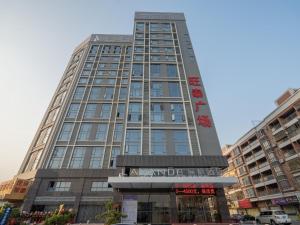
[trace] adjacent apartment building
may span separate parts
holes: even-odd
[[[25,211],[45,211],[53,210],[63,203],[65,208],[75,209],[77,222],[95,221],[95,215],[102,212],[105,202],[111,199],[118,205],[127,216],[123,222],[154,223],[158,224],[176,222],[180,223],[226,221],[229,215],[223,188],[236,182],[236,177],[221,177],[222,170],[228,166],[226,158],[222,156],[216,131],[187,28],[184,15],[180,13],[162,13],[136,12],[135,17],[133,35],[113,35],[93,34],[75,49],[70,61],[16,177],[23,180],[29,180],[31,185],[22,206]]]
[[[260,210],[269,209],[282,209],[295,218],[299,215],[300,185],[300,89],[288,89],[285,93],[276,100],[277,108],[261,121],[252,129],[240,138],[235,144],[225,146],[222,150],[229,163],[229,167],[224,170],[224,176],[235,176],[239,178],[239,183],[227,188],[226,193],[231,214],[244,212],[254,215],[258,214]]]

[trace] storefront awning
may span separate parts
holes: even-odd
[[[150,189],[159,188],[171,188],[176,186],[176,184],[212,184],[216,187],[228,186],[234,184],[238,181],[236,177],[208,177],[210,176],[204,177],[142,177],[136,176],[138,177],[132,177],[120,176],[118,177],[108,177],[108,183],[114,188],[125,188],[142,189],[146,188]]]

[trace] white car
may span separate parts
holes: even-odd
[[[276,210],[268,210],[266,211],[262,211],[259,216],[256,217],[256,220],[258,224],[273,224],[271,225],[282,224],[289,225],[291,224],[291,220],[288,216],[284,211]]]

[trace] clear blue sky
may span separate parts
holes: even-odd
[[[274,100],[289,87],[300,87],[300,1],[253,0],[233,1],[209,0],[205,1],[197,0],[140,0],[80,1],[76,0],[26,1],[0,0],[0,90],[2,106],[0,112],[0,180],[8,178],[15,174],[26,152],[65,68],[74,47],[92,33],[131,34],[133,29],[133,17],[135,11],[165,11],[184,12],[186,17],[191,38],[208,96],[221,144],[232,143],[252,127],[251,120],[260,120],[275,108]]]

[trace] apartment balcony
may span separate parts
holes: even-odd
[[[289,116],[284,119],[281,120],[285,127],[287,127],[298,121],[298,117],[296,112],[293,112],[293,113],[289,115]],[[287,124],[292,123],[289,125]]]
[[[257,188],[263,186],[272,184],[277,182],[273,175],[267,175],[269,176],[265,176],[259,179],[257,179],[253,180],[254,185],[255,183],[254,187]]]
[[[260,151],[251,156],[252,157],[245,158],[246,162],[247,166],[248,165],[266,156],[265,155],[265,154],[263,150],[260,150]]]
[[[251,143],[242,150],[243,154],[244,155],[248,153],[252,150],[260,145],[260,144],[259,140],[255,140],[255,141]]]
[[[269,164],[270,163],[266,162],[261,164],[260,165],[250,169],[249,168],[250,172],[250,176],[253,176],[259,173],[262,173],[263,172],[271,169]]]
[[[259,197],[263,197],[271,195],[279,194],[280,192],[281,191],[277,188],[275,189],[273,189],[261,191],[257,191],[257,196]]]
[[[283,130],[283,126],[282,128],[281,126],[279,123],[277,124],[273,127],[271,129],[272,135],[274,135],[282,130]]]
[[[288,134],[288,137],[278,143],[278,146],[279,148],[283,148],[292,143],[295,142],[300,139],[300,129],[298,129],[294,131],[293,132]]]
[[[295,150],[291,149],[292,150],[284,150],[283,153],[285,158],[288,158],[296,154]]]

